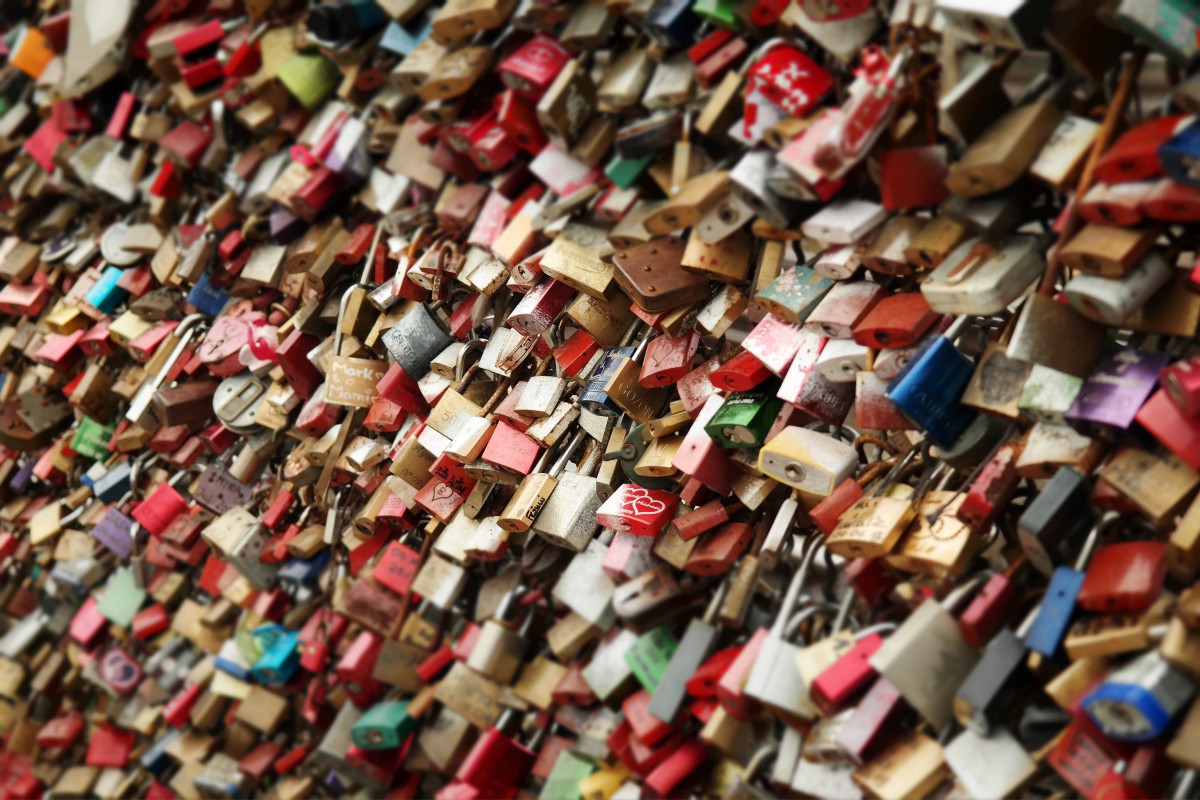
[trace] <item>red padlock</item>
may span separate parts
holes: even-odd
[[[879,677],[858,703],[849,716],[838,730],[835,741],[839,751],[855,764],[862,764],[874,757],[901,731],[905,730],[915,714],[897,687],[885,677]]]
[[[891,295],[880,300],[853,328],[853,340],[859,344],[876,349],[896,349],[912,345],[934,325],[939,315],[931,309],[923,294],[918,291]]]
[[[1100,183],[1115,184],[1146,180],[1160,176],[1163,170],[1158,154],[1159,147],[1164,144],[1181,128],[1191,123],[1191,118],[1184,115],[1173,115],[1146,120],[1125,131],[1109,149],[1097,160],[1094,172],[1094,179]]]
[[[524,97],[535,101],[541,98],[571,58],[571,54],[554,38],[545,34],[537,34],[500,63],[498,69],[501,79],[507,87]]]
[[[649,489],[630,483],[622,485],[608,497],[596,512],[597,521],[605,527],[618,531],[643,536],[656,536],[672,518],[679,503],[679,496],[665,490]]]
[[[651,714],[648,708],[651,696],[647,690],[641,689],[628,697],[622,704],[622,710],[630,724],[632,732],[642,743],[648,746],[654,746],[675,731],[676,726],[661,720]]]
[[[383,640],[376,634],[368,630],[362,630],[337,664],[336,674],[350,700],[359,708],[367,708],[374,704],[383,693],[386,687],[374,679],[373,674],[375,666],[383,647]]]
[[[1195,356],[1170,364],[1160,372],[1159,382],[1171,400],[1181,412],[1190,417],[1200,416],[1200,356]]]
[[[138,612],[134,617],[131,623],[131,630],[135,638],[143,641],[163,631],[170,625],[171,616],[166,607],[157,603]]]
[[[1144,611],[1158,599],[1167,571],[1165,542],[1138,541],[1111,544],[1101,548],[1094,554],[1088,566],[1085,578],[1077,598],[1078,605],[1085,610],[1097,613],[1135,613]]]
[[[480,456],[482,460],[520,476],[529,475],[538,458],[540,449],[536,442],[524,433],[505,422],[500,420],[495,426],[491,436]]]
[[[957,518],[979,533],[984,532],[1007,506],[1021,480],[1016,471],[1016,463],[1021,451],[1020,445],[1016,443],[1005,443],[983,467],[966,493],[956,513]]]
[[[885,642],[878,633],[872,632],[857,639],[854,645],[814,679],[809,686],[809,698],[826,717],[831,717],[852,704],[870,686],[877,676],[875,669],[869,664],[869,659]]]
[[[517,718],[511,710],[496,725],[484,731],[464,759],[455,774],[456,779],[473,787],[485,798],[514,798],[518,788],[525,779],[533,765],[536,756],[531,750],[513,739],[503,731],[505,724]]]
[[[772,48],[750,68],[748,76],[748,95],[756,88],[770,100],[792,116],[803,117],[835,86],[832,77],[814,61],[793,46],[782,44]]]
[[[751,353],[743,351],[709,372],[708,376],[712,385],[721,391],[749,391],[773,375],[772,371]]]
[[[700,342],[700,333],[694,329],[677,336],[664,335],[653,338],[648,344],[639,375],[639,384],[647,389],[674,384],[692,370],[692,364]]]
[[[496,97],[495,104],[498,125],[520,148],[532,155],[536,155],[548,144],[548,140],[539,123],[534,107],[512,90],[507,90]],[[521,207],[515,200],[510,208],[515,212]]]

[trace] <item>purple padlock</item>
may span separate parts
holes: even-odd
[[[1170,355],[1165,353],[1145,352],[1132,347],[1106,352],[1087,378],[1065,417],[1067,423],[1083,434],[1112,439],[1127,430],[1133,422],[1136,414],[1156,386],[1159,371],[1170,361]]]
[[[92,531],[92,536],[114,553],[123,561],[127,561],[132,553],[134,520],[122,513],[114,507],[109,507]]]

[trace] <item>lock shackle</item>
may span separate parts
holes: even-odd
[[[838,606],[828,601],[815,601],[793,614],[784,629],[783,638],[788,641],[795,636],[796,632],[803,623],[814,617],[822,614],[832,616],[838,612]]]
[[[333,503],[328,512],[325,521],[323,539],[326,545],[332,545],[338,529],[340,526],[340,507],[342,498],[346,491],[342,489],[334,492],[334,498]]]
[[[899,627],[898,623],[892,622],[877,623],[855,631],[853,635],[856,640],[860,640],[870,635],[875,634],[883,635],[892,633]]]
[[[975,591],[983,586],[995,573],[991,570],[985,570],[972,576],[962,584],[954,588],[939,604],[950,613],[955,613]]]
[[[377,251],[380,243],[384,227],[380,224],[375,226],[375,231],[359,279],[359,285],[376,285],[370,279],[375,264]]]
[[[580,430],[575,434],[551,467],[549,474],[553,477],[558,477],[562,473],[570,459],[570,458],[587,437],[586,431]]]
[[[126,420],[132,423],[137,423],[147,411],[154,395],[189,344],[199,328],[211,319],[209,315],[199,312],[187,315],[172,332],[180,338],[162,368],[140,388],[131,402],[125,416]]]
[[[731,569],[719,583],[717,589],[709,603],[702,618],[703,623],[711,626],[716,618],[717,613],[723,604],[728,592],[733,572]]]
[[[58,524],[60,527],[74,522],[81,518],[92,505],[97,502],[95,498],[88,498],[88,501],[72,511],[65,516],[60,518]]]
[[[467,357],[477,352],[481,354],[486,345],[486,340],[475,339],[467,341],[457,354],[455,359],[454,372],[455,380],[462,381],[469,367],[466,366]],[[478,362],[478,356],[474,361]],[[465,387],[465,383],[459,390]]]
[[[1113,509],[1103,513],[1091,528],[1081,548],[1078,556],[1074,564],[1074,571],[1083,572],[1086,568],[1102,534],[1106,532],[1120,520],[1121,514]]]
[[[771,739],[769,743],[763,745],[754,753],[744,769],[742,779],[748,783],[756,778],[766,764],[768,760],[778,754],[780,747],[778,740]]]
[[[1188,769],[1179,771],[1178,783],[1171,795],[1172,800],[1186,800],[1194,795],[1198,778],[1200,778],[1200,772],[1194,769]]]
[[[961,338],[973,317],[964,314],[957,317],[953,321],[942,334],[948,340],[953,344],[957,344],[957,340]]]
[[[779,614],[772,626],[771,633],[774,638],[782,638],[787,627],[789,618],[796,606],[817,550],[821,549],[822,542],[815,537],[810,540],[812,544],[806,544],[807,549],[803,551],[801,564],[794,574],[783,600]]]
[[[856,595],[852,589],[847,589],[837,607],[837,614],[833,623],[833,632],[836,633],[844,629],[849,618],[851,610],[853,607]]]
[[[351,293],[356,289],[363,289],[368,291],[373,287],[364,283],[355,283],[348,286],[342,295],[339,305],[339,309],[335,331],[334,342],[334,350],[333,354],[335,357],[340,355],[341,347],[343,340],[343,321]]]
[[[917,453],[919,448],[913,447],[888,470],[876,485],[868,497],[877,497],[892,484],[896,481],[902,471],[910,464]]]

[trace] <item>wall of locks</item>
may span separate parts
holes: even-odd
[[[48,0],[4,3],[0,17],[0,797],[481,799],[1195,797],[1200,753],[1200,357],[1200,235],[1200,72],[1191,75],[1200,26],[1194,0]]]

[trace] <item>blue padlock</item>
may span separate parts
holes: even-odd
[[[176,762],[167,752],[169,747],[182,736],[182,730],[168,729],[166,732],[153,741],[140,757],[138,762],[141,768],[156,778],[161,778],[167,770],[175,766]]]
[[[606,387],[626,358],[633,358],[636,348],[627,346],[619,346],[606,350],[579,397],[580,406],[590,412],[612,417],[620,414],[621,410],[605,390]]]
[[[1164,660],[1158,650],[1152,648],[1112,673],[1082,701],[1081,707],[1106,736],[1113,740],[1127,742],[1143,742],[1157,738],[1169,727],[1173,719],[1190,703],[1196,688],[1192,679],[1174,668]]]
[[[108,266],[94,285],[86,293],[83,300],[105,315],[111,315],[128,298],[129,294],[126,290],[118,287],[117,283],[123,274],[123,270],[114,266]]]
[[[187,296],[187,302],[196,307],[199,311],[212,317],[218,316],[230,298],[229,292],[212,285],[208,272],[202,274]]]
[[[699,28],[702,20],[692,10],[693,0],[666,0],[657,4],[646,17],[641,28],[657,44],[670,49],[677,48],[690,41],[694,32]]]
[[[1178,183],[1200,189],[1200,122],[1195,122],[1176,134],[1159,147],[1157,152],[1159,160],[1167,177]]]
[[[92,488],[97,499],[104,504],[118,502],[130,489],[133,469],[131,461],[125,460],[119,462],[111,467],[101,476],[95,480]]]
[[[974,363],[956,348],[951,339],[953,328],[965,323],[965,317],[944,335],[930,336],[888,386],[884,395],[910,419],[926,432],[927,437],[934,443],[942,447],[950,447],[974,420],[976,413],[961,403],[961,398],[974,372]]]
[[[394,53],[402,58],[410,55],[421,42],[428,36],[432,29],[432,18],[428,15],[424,15],[417,20],[403,26],[393,21],[388,25],[379,44],[380,48]]]
[[[309,586],[314,584],[328,563],[330,557],[328,548],[319,553],[311,559],[305,560],[295,558],[289,559],[279,571],[276,576],[282,581],[288,581],[305,586]]]
[[[1119,516],[1116,512],[1107,512],[1089,533],[1074,567],[1059,566],[1054,571],[1041,602],[1024,637],[1024,642],[1027,648],[1048,658],[1054,657],[1058,652],[1067,631],[1074,619],[1077,598],[1086,576],[1085,569],[1101,533]]]

